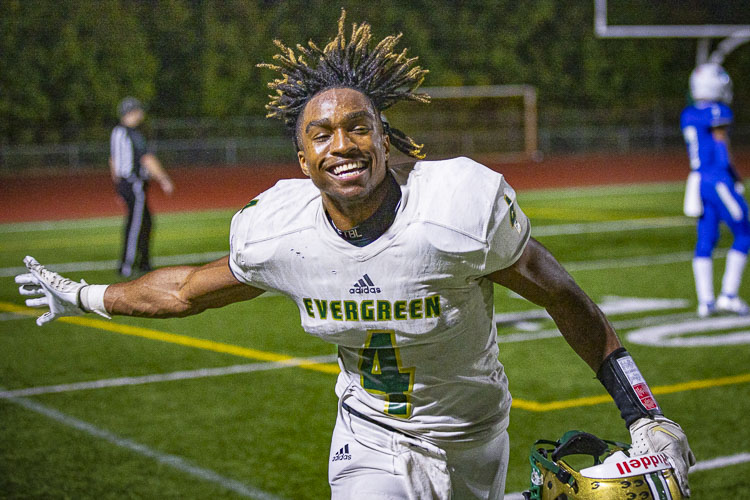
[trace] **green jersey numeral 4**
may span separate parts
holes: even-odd
[[[402,368],[399,348],[395,344],[395,332],[386,330],[369,331],[365,347],[360,352],[359,368],[362,387],[370,393],[385,396],[385,413],[397,417],[407,418],[411,417],[412,407],[410,396],[413,389],[415,368]]]

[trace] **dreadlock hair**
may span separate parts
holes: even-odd
[[[297,44],[297,53],[277,39],[273,42],[282,51],[272,57],[278,64],[261,63],[257,67],[268,68],[280,73],[281,77],[269,82],[268,87],[277,92],[266,106],[267,116],[281,119],[293,135],[295,146],[298,150],[297,123],[307,103],[317,94],[327,89],[344,87],[356,90],[366,95],[380,114],[384,129],[394,147],[407,155],[420,159],[424,158],[421,145],[399,130],[390,126],[381,112],[400,101],[406,100],[428,103],[430,98],[427,94],[414,92],[422,83],[428,71],[414,64],[418,57],[406,58],[407,48],[397,54],[393,50],[403,34],[388,36],[371,48],[370,43],[372,38],[371,27],[366,21],[359,26],[354,22],[350,39],[346,41],[344,30],[346,12],[342,9],[338,24],[338,34],[322,50],[310,40],[307,47]]]

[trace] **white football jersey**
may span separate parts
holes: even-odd
[[[529,220],[516,204],[515,193],[501,175],[467,158],[395,166],[391,170],[403,193],[393,225],[373,243],[357,248],[340,237],[327,219],[318,189],[307,179],[283,180],[257,197],[233,217],[230,236],[230,268],[239,280],[258,288],[277,291],[291,298],[299,308],[303,330],[337,346],[341,371],[336,386],[337,395],[357,411],[397,429],[435,442],[481,440],[505,429],[511,401],[504,369],[498,358],[493,299],[493,283],[482,276],[514,264],[523,251],[530,235]]]

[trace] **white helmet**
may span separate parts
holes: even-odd
[[[699,100],[720,101],[730,105],[733,97],[733,88],[731,79],[723,67],[715,63],[705,63],[697,66],[692,72],[690,76],[689,83],[691,96],[695,100]]]

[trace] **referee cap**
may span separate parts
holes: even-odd
[[[130,112],[136,110],[143,110],[144,108],[141,102],[137,98],[131,97],[126,97],[122,99],[118,105],[118,113],[121,118]]]

